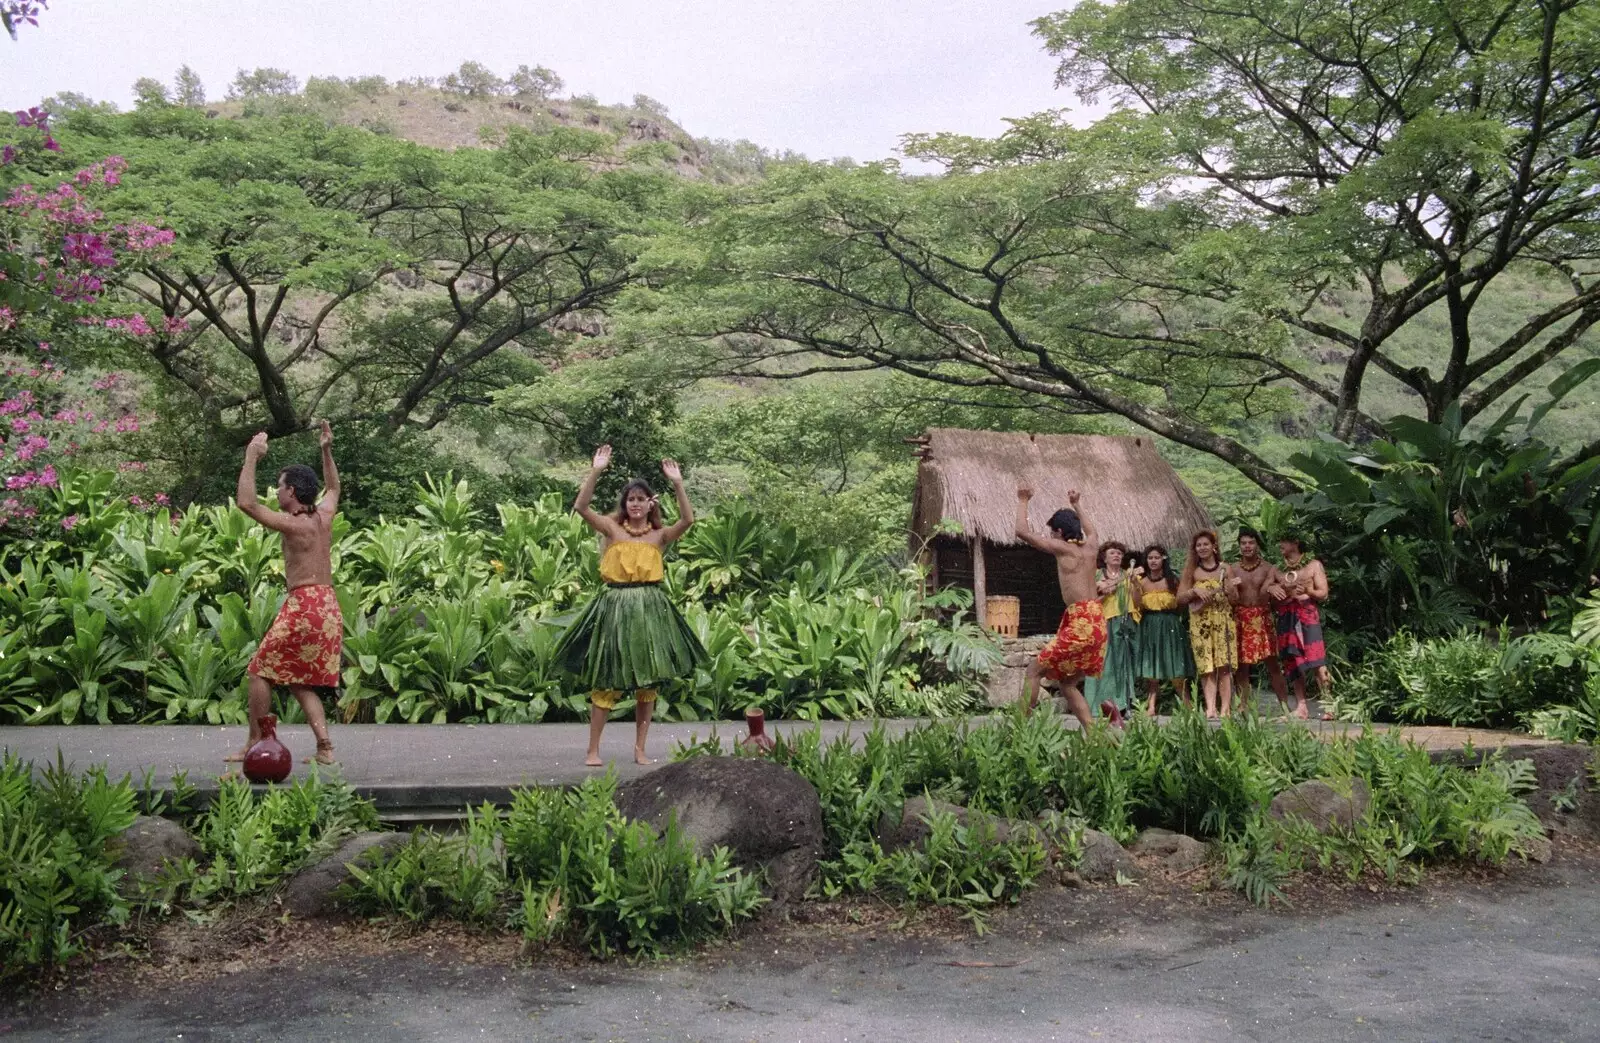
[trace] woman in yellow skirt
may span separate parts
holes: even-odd
[[[1237,629],[1231,600],[1240,581],[1229,577],[1227,567],[1218,556],[1218,542],[1215,532],[1202,531],[1194,534],[1177,595],[1179,603],[1188,606],[1190,614],[1190,641],[1208,718],[1217,718],[1219,697],[1222,715],[1231,713],[1233,674],[1237,667]]]

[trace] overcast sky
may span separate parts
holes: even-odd
[[[478,60],[504,76],[520,64],[547,65],[565,78],[568,91],[620,103],[640,92],[657,98],[691,134],[794,149],[815,158],[880,158],[892,154],[903,132],[944,130],[989,135],[1005,130],[1004,118],[1078,104],[1069,92],[1053,89],[1054,62],[1030,33],[1029,20],[1069,4],[1067,0],[472,0],[430,4],[389,0],[54,0],[36,28],[24,26],[15,44],[0,36],[0,103],[13,110],[65,89],[131,106],[131,83],[142,75],[168,81],[185,62],[198,71],[211,97],[220,98],[238,68],[284,68],[300,77],[378,74],[391,79],[449,73],[464,59]]]

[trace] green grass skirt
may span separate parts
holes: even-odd
[[[1178,611],[1145,612],[1139,627],[1136,651],[1135,673],[1138,678],[1164,680],[1193,677],[1196,670],[1188,632],[1186,614]]]
[[[607,587],[587,605],[567,629],[555,651],[556,660],[586,688],[626,691],[654,687],[664,681],[690,675],[709,658],[702,644],[659,584]]]
[[[1107,642],[1103,669],[1099,676],[1088,678],[1085,683],[1084,693],[1093,713],[1098,714],[1100,702],[1109,700],[1121,711],[1127,711],[1133,698],[1135,685],[1134,665],[1137,625],[1129,615],[1125,613],[1107,620]]]

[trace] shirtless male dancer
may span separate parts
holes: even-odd
[[[1261,555],[1261,536],[1253,530],[1241,529],[1238,536],[1239,562],[1229,566],[1230,575],[1240,581],[1235,590],[1234,609],[1237,629],[1238,665],[1235,675],[1235,694],[1241,707],[1248,705],[1250,695],[1252,666],[1264,663],[1271,687],[1284,711],[1288,712],[1287,687],[1277,653],[1276,621],[1267,590],[1278,578],[1277,569]]]
[[[1070,509],[1057,510],[1048,521],[1051,536],[1034,535],[1027,515],[1033,489],[1021,485],[1017,490],[1018,504],[1015,533],[1027,544],[1055,558],[1061,594],[1067,607],[1056,636],[1027,668],[1022,694],[1024,713],[1030,713],[1035,704],[1041,678],[1050,677],[1059,681],[1069,708],[1086,732],[1091,726],[1090,710],[1079,686],[1085,677],[1097,676],[1102,672],[1108,634],[1095,581],[1095,559],[1099,541],[1093,525],[1081,513],[1078,490],[1069,490]]]
[[[281,534],[288,595],[248,667],[249,738],[243,748],[225,760],[243,762],[246,752],[261,738],[259,720],[271,711],[271,685],[286,685],[298,701],[316,740],[316,763],[334,764],[333,750],[318,689],[333,690],[339,685],[343,623],[331,576],[331,524],[339,506],[340,482],[331,453],[332,432],[327,421],[322,421],[320,438],[324,493],[318,501],[316,473],[303,464],[290,465],[279,472],[276,492],[279,510],[270,510],[257,500],[255,467],[267,450],[267,434],[259,433],[249,442],[235,492],[239,509],[258,523]]]
[[[1284,565],[1266,591],[1276,610],[1278,655],[1298,703],[1294,716],[1307,718],[1306,676],[1315,675],[1320,693],[1326,694],[1330,680],[1326,662],[1325,646],[1319,605],[1330,596],[1327,576],[1321,561],[1306,555],[1303,541],[1292,533],[1281,538],[1279,545]],[[1333,719],[1324,713],[1324,719]]]

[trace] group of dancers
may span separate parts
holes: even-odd
[[[1032,710],[1044,678],[1058,682],[1070,710],[1087,728],[1091,702],[1116,723],[1137,703],[1137,689],[1143,688],[1145,713],[1156,714],[1160,683],[1169,682],[1186,705],[1190,702],[1189,683],[1197,678],[1208,718],[1233,712],[1235,688],[1247,700],[1252,668],[1263,668],[1285,713],[1309,717],[1305,682],[1312,677],[1324,689],[1328,682],[1319,605],[1328,597],[1327,573],[1296,534],[1280,538],[1281,568],[1262,557],[1261,534],[1247,528],[1239,532],[1237,562],[1224,562],[1216,532],[1195,532],[1181,576],[1173,573],[1167,549],[1157,544],[1134,552],[1118,541],[1100,542],[1092,522],[1082,513],[1078,491],[1069,492],[1069,506],[1051,515],[1046,536],[1033,531],[1029,518],[1032,489],[1019,487],[1016,532],[1024,542],[1054,557],[1066,610],[1057,633],[1028,668],[1023,690],[1025,708]]]
[[[1318,604],[1328,596],[1326,574],[1294,536],[1281,541],[1282,569],[1261,558],[1259,534],[1241,531],[1238,563],[1223,562],[1215,532],[1195,533],[1181,578],[1173,575],[1166,549],[1153,545],[1134,556],[1121,542],[1098,543],[1093,525],[1081,512],[1077,491],[1049,520],[1049,536],[1033,533],[1027,516],[1032,490],[1018,488],[1017,532],[1026,542],[1054,557],[1066,608],[1058,633],[1029,668],[1023,696],[1031,710],[1043,677],[1059,681],[1072,711],[1086,727],[1091,721],[1085,690],[1115,722],[1133,705],[1137,683],[1144,682],[1147,712],[1155,714],[1159,683],[1171,682],[1187,703],[1189,679],[1198,677],[1208,717],[1231,712],[1236,673],[1245,685],[1250,667],[1265,664],[1273,689],[1287,708],[1291,684],[1301,717],[1306,716],[1305,678],[1326,676]],[[611,514],[591,508],[598,480],[611,461],[611,446],[598,448],[573,508],[601,538],[600,575],[605,585],[568,626],[555,651],[557,662],[591,694],[587,766],[601,766],[599,743],[607,718],[627,692],[635,699],[635,761],[649,764],[645,745],[659,684],[692,674],[709,656],[663,588],[663,550],[691,527],[695,517],[677,463],[663,459],[662,470],[676,499],[677,521],[665,525],[657,497],[642,479],[628,482]],[[341,490],[328,423],[321,423],[322,490],[314,470],[298,463],[281,469],[276,482],[277,511],[257,501],[255,468],[269,445],[264,432],[248,443],[235,494],[240,511],[282,537],[288,595],[248,667],[249,734],[244,747],[226,759],[239,762],[261,737],[260,722],[270,711],[272,686],[285,686],[295,696],[316,739],[315,762],[331,765],[335,758],[322,702],[340,683],[343,621],[332,583],[331,540]]]

